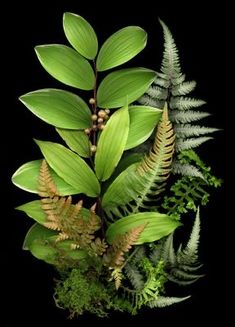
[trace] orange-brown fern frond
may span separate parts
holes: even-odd
[[[129,251],[136,242],[143,231],[145,227],[145,223],[132,229],[124,234],[117,236],[112,245],[108,250],[104,257],[104,260],[108,266],[115,269],[116,268],[120,268],[123,266],[125,259],[124,257],[125,253]]]
[[[43,159],[42,162],[40,169],[38,183],[38,194],[42,197],[53,197],[58,194],[56,186],[51,176],[48,165],[45,159]]]

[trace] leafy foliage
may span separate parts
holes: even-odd
[[[40,198],[16,207],[37,222],[28,230],[22,248],[31,252],[34,257],[54,266],[59,276],[56,281],[54,299],[58,307],[68,310],[71,318],[88,312],[104,318],[112,310],[135,314],[144,306],[160,308],[184,301],[190,297],[169,297],[165,290],[165,284],[171,281],[181,285],[188,285],[203,276],[197,273],[200,266],[198,256],[200,222],[198,206],[206,204],[209,198],[209,186],[217,187],[222,184],[192,149],[210,139],[209,135],[218,129],[191,124],[207,117],[209,113],[197,110],[206,102],[188,96],[196,86],[196,81],[186,81],[181,69],[177,46],[169,29],[161,20],[164,36],[164,52],[160,72],[138,67],[115,69],[136,56],[146,45],[147,33],[139,26],[127,26],[117,31],[106,40],[100,49],[97,35],[91,25],[81,16],[66,12],[63,17],[63,29],[70,46],[58,44],[39,45],[35,48],[38,59],[48,73],[63,84],[79,89],[92,92],[88,101],[73,93],[58,89],[45,89],[33,91],[20,97],[21,102],[34,114],[45,122],[53,126],[66,145],[36,140],[44,158],[23,164],[12,176],[12,182],[22,189],[32,193],[37,193]],[[182,224],[184,216],[190,210],[198,211],[187,246],[174,250],[173,233]],[[75,193],[81,199],[74,205],[72,197]],[[103,74],[114,67],[113,71],[102,78]],[[82,204],[94,204],[87,210]],[[138,99],[142,105],[132,103]]]

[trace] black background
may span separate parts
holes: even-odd
[[[173,324],[187,326],[202,323],[208,318],[212,324],[219,320],[228,321],[229,310],[229,302],[226,298],[231,290],[233,273],[227,255],[230,244],[225,239],[232,228],[233,212],[227,182],[231,182],[233,176],[233,129],[232,102],[233,92],[229,91],[230,79],[232,72],[230,43],[233,37],[229,35],[232,24],[229,18],[230,9],[225,2],[207,8],[206,4],[197,2],[171,2],[144,1],[140,3],[128,1],[103,3],[99,1],[94,3],[86,1],[58,1],[54,3],[50,0],[37,2],[22,1],[18,4],[9,2],[1,7],[1,141],[1,177],[0,182],[1,200],[1,234],[0,325],[4,327],[53,325],[62,326],[83,326],[89,323],[105,326],[112,324],[138,325],[138,323],[170,326]],[[206,110],[213,114],[205,123],[222,129],[211,142],[202,146],[200,153],[208,164],[212,166],[216,175],[223,178],[225,182],[220,190],[213,192],[210,204],[202,210],[202,237],[200,251],[206,277],[191,287],[179,290],[180,295],[192,294],[192,298],[187,302],[160,310],[144,310],[134,318],[124,314],[112,314],[109,319],[100,319],[86,315],[75,321],[67,321],[65,312],[55,308],[52,297],[53,291],[53,271],[50,267],[34,258],[28,253],[21,250],[24,236],[32,222],[25,216],[14,211],[15,206],[31,200],[32,196],[12,185],[10,179],[14,171],[23,163],[40,157],[40,153],[32,139],[56,140],[55,130],[28,112],[18,100],[19,96],[30,91],[47,87],[64,87],[60,83],[54,80],[41,68],[33,49],[35,45],[50,43],[67,43],[62,29],[62,13],[68,11],[82,15],[92,24],[98,35],[100,44],[111,34],[120,28],[130,25],[140,25],[149,33],[149,42],[147,48],[129,64],[158,69],[161,59],[163,39],[161,29],[156,18],[162,18],[172,31],[179,49],[183,69],[188,79],[194,79],[199,83],[194,95],[204,99],[208,102]]]

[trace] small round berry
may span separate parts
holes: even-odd
[[[89,102],[91,105],[95,104],[95,99],[94,98],[90,98],[89,101]]]
[[[98,115],[100,118],[104,118],[106,116],[106,112],[104,110],[100,110],[98,113]]]
[[[97,125],[95,123],[92,128],[94,132],[95,131],[97,130]]]
[[[105,126],[104,124],[99,124],[101,125],[98,125],[100,130],[102,130],[106,127]]]
[[[110,110],[109,109],[105,109],[105,111],[108,115],[110,112]]]
[[[91,117],[92,121],[96,121],[98,117],[96,114],[93,114]]]
[[[89,135],[91,131],[91,129],[89,128],[87,128],[84,130],[85,134]]]
[[[93,144],[90,148],[90,149],[92,153],[96,152],[97,147],[94,145]]]
[[[98,118],[98,123],[103,123],[103,118],[99,117],[101,118]]]

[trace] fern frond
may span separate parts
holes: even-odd
[[[202,179],[205,180],[203,173],[196,167],[190,164],[183,164],[176,160],[174,160],[172,166],[172,173],[175,174],[180,174],[184,176],[197,177]]]
[[[181,74],[180,62],[179,61],[178,50],[172,35],[169,29],[165,23],[161,20],[159,18],[159,21],[163,29],[164,39],[164,50],[162,63],[161,68],[161,72],[167,75],[169,79],[176,77]]]
[[[148,305],[151,308],[160,308],[172,305],[178,303],[179,303],[186,300],[190,298],[192,296],[182,297],[183,298],[177,297],[171,297],[159,296],[157,299],[149,302]]]
[[[111,277],[109,281],[110,281],[114,280],[116,290],[118,290],[121,285],[121,282],[123,277],[122,272],[120,268],[117,268],[113,270],[111,274]]]
[[[143,276],[138,269],[138,268],[131,264],[127,263],[124,268],[126,273],[126,274],[135,290],[139,290],[142,289],[144,285],[144,281]]]
[[[129,251],[136,242],[141,234],[145,227],[146,226],[142,224],[132,229],[124,234],[121,234],[116,237],[112,245],[104,256],[104,262],[110,267],[115,269],[116,268],[120,268],[122,267],[125,260],[124,255],[125,253]]]
[[[195,221],[193,227],[189,240],[185,249],[180,253],[179,258],[180,263],[186,264],[190,264],[191,265],[197,263],[198,259],[198,250],[200,235],[200,215],[199,208],[198,208]]]
[[[168,94],[167,90],[162,88],[163,87],[160,87],[156,85],[152,84],[146,92],[149,96],[153,98],[157,98],[158,100],[162,100],[166,101]]]
[[[174,127],[174,132],[176,133],[177,137],[184,138],[195,136],[198,136],[206,134],[213,133],[219,130],[220,129],[207,127],[197,125],[185,124],[175,124]]]
[[[182,82],[182,83],[172,87],[172,95],[175,96],[179,96],[188,94],[194,90],[196,86],[196,82],[194,81],[188,81],[186,82]]]
[[[210,116],[210,113],[197,111],[191,110],[184,111],[178,110],[171,110],[169,113],[169,117],[172,122],[177,123],[189,123],[191,122],[200,120],[209,116]]]
[[[179,139],[176,140],[175,147],[177,152],[179,152],[183,150],[187,150],[198,147],[199,146],[205,142],[209,140],[213,139],[213,137],[197,137],[197,138]]]
[[[162,250],[160,247],[161,246],[156,246],[152,252],[151,253],[149,257],[151,261],[155,266],[161,258]]]
[[[120,217],[123,216],[123,212],[129,214],[133,212],[137,212],[139,208],[151,208],[151,204],[164,189],[165,183],[171,172],[171,166],[174,149],[174,140],[175,138],[171,122],[169,121],[166,107],[165,106],[160,123],[158,125],[154,143],[148,155],[146,155],[140,163],[137,163],[130,166],[119,175],[110,186],[103,197],[103,207],[108,216],[112,219],[113,215]]]
[[[196,108],[201,106],[205,104],[206,102],[203,100],[196,99],[182,96],[178,97],[172,97],[170,101],[170,107],[171,109],[186,110],[193,108]]]
[[[138,101],[139,103],[143,105],[150,106],[161,109],[163,108],[165,101],[151,98],[149,95],[146,94],[142,96]]]
[[[38,194],[42,197],[53,197],[58,194],[56,186],[53,180],[52,179],[47,163],[45,159],[43,159],[40,169],[38,183]]]
[[[180,246],[176,254],[173,245],[173,233],[168,237],[165,242],[162,253],[162,258],[164,261],[168,274],[167,278],[171,281],[180,285],[188,285],[194,282],[205,275],[193,273],[198,270],[202,266],[198,264],[198,250],[200,230],[200,224],[199,209],[198,209],[195,220],[190,237],[185,249]]]

